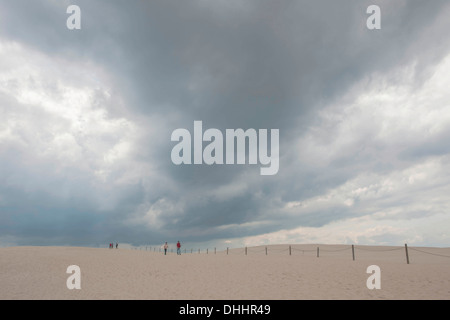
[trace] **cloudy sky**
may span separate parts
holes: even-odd
[[[328,243],[450,246],[450,43],[450,2],[409,0],[384,1],[322,0],[172,0],[126,1],[0,0],[0,245],[65,245],[104,246],[111,241],[138,246],[180,241],[188,246],[218,248],[281,243]],[[204,129],[279,129],[279,172],[275,175],[260,175],[260,165],[173,165],[171,133],[179,127],[193,131],[194,120],[202,120]],[[366,7],[374,4],[381,8],[381,30],[368,30]],[[81,8],[81,30],[67,29],[67,7],[73,3]]]

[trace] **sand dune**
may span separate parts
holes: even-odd
[[[355,246],[355,260],[353,260],[351,246],[345,245],[290,245],[275,245],[266,247],[252,247],[247,249],[247,256],[243,248],[217,252],[185,254],[178,256],[173,252],[165,256],[161,253],[142,250],[72,247],[14,247],[0,248],[0,299],[192,299],[196,300],[211,299],[241,300],[248,299],[269,299],[273,300],[292,299],[450,299],[450,248],[409,248],[410,265],[406,263],[404,247]],[[70,275],[66,273],[68,265],[78,265],[81,271],[81,289],[68,290],[66,283]],[[368,289],[366,283],[370,275],[366,271],[369,265],[379,265],[381,272],[381,289]]]

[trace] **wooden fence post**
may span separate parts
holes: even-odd
[[[319,247],[317,247],[317,257],[319,257]]]
[[[291,246],[289,246],[289,255],[291,255]]]
[[[355,259],[354,246],[352,243],[352,250],[353,262]]]
[[[406,256],[407,264],[409,264],[409,258],[407,245],[405,242],[405,248]]]
[[[265,248],[265,253],[267,256],[267,245]]]

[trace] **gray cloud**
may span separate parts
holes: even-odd
[[[384,123],[395,124],[388,113],[369,103],[358,105],[358,98],[365,94],[376,96],[373,92],[407,84],[408,88],[427,97],[428,91],[421,90],[450,51],[447,39],[449,5],[446,1],[423,2],[355,1],[164,1],[128,3],[113,1],[75,1],[82,9],[82,30],[70,31],[65,27],[67,2],[39,1],[2,2],[0,8],[0,40],[22,46],[15,50],[3,44],[2,50],[24,58],[25,72],[37,71],[28,77],[19,73],[21,63],[16,61],[13,67],[0,63],[0,100],[3,124],[0,146],[3,185],[0,190],[0,216],[3,235],[16,237],[19,243],[45,243],[96,244],[115,240],[134,244],[159,243],[170,237],[183,236],[184,241],[198,242],[250,236],[303,226],[319,228],[332,222],[363,215],[357,211],[372,202],[356,199],[352,206],[336,204],[294,214],[285,210],[290,203],[313,201],[365,174],[388,175],[418,164],[430,158],[448,156],[447,132],[443,130],[430,136],[423,135],[430,127],[401,127],[380,138]],[[280,128],[280,171],[275,177],[259,176],[259,166],[197,166],[175,166],[170,160],[170,133],[177,128],[192,130],[194,120],[202,120],[205,128]],[[366,7],[374,2],[382,8],[382,30],[366,30]],[[394,203],[374,202],[373,212],[406,204],[396,197]],[[422,99],[411,99],[391,89],[390,94],[405,103],[422,104]],[[414,73],[406,75],[395,71],[414,66]],[[378,103],[392,105],[378,97]],[[409,120],[409,113],[397,116]]]

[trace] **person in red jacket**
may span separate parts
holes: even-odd
[[[181,245],[179,241],[177,243],[177,255],[181,255]]]

